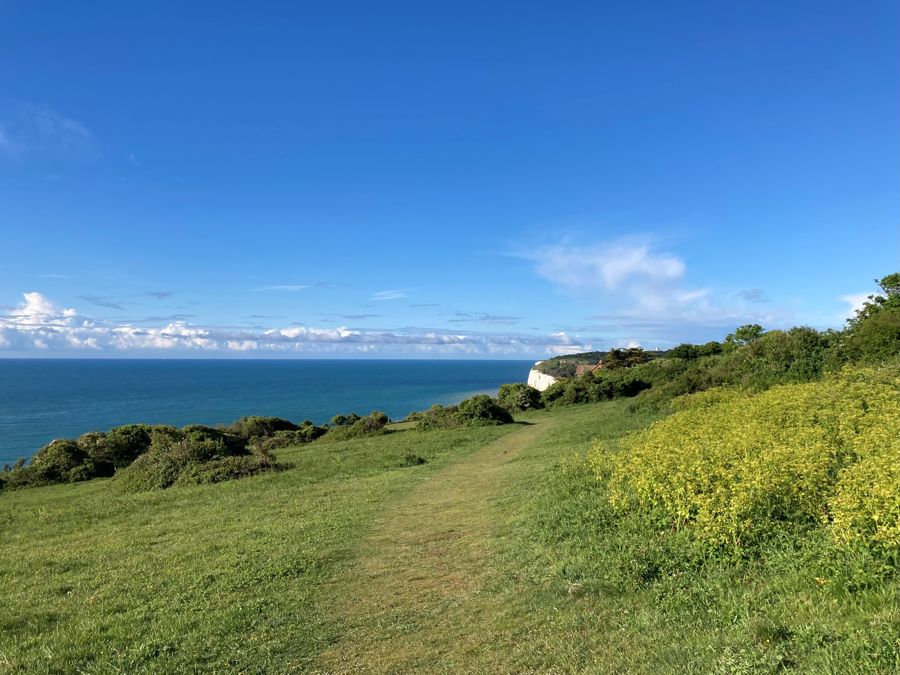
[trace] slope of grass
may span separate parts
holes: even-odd
[[[515,628],[526,640],[509,644],[523,653],[516,669],[612,673],[772,673],[786,670],[811,673],[900,673],[900,579],[864,549],[836,550],[824,531],[787,527],[780,537],[773,537],[761,548],[740,557],[700,547],[688,532],[642,514],[619,514],[609,507],[607,488],[578,455],[591,445],[572,437],[568,445],[575,451],[549,473],[545,468],[561,456],[553,444],[536,444],[522,459],[535,465],[527,474],[533,482],[509,493],[511,499],[524,498],[524,505],[511,509],[504,556],[506,573],[519,579],[515,615],[528,618]],[[615,451],[627,414],[598,433],[606,446]],[[601,418],[619,408],[618,402],[604,407]]]
[[[860,555],[834,556],[813,536],[788,535],[771,541],[760,555],[741,559],[704,555],[673,529],[609,512],[604,488],[582,459],[597,438],[613,449],[624,434],[650,423],[652,413],[627,413],[625,400],[527,413],[520,425],[431,432],[408,431],[281,451],[287,470],[232,482],[133,495],[114,494],[104,480],[0,495],[0,671],[43,672],[520,672],[661,673],[871,672],[900,671],[900,585],[889,570],[877,575]],[[426,458],[425,465],[407,466],[407,454]]]
[[[11,492],[0,497],[0,672],[113,672],[219,670],[251,672],[305,670],[310,658],[339,634],[340,628],[323,610],[330,602],[324,583],[354,557],[360,536],[385,505],[399,498],[432,473],[508,432],[510,428],[484,428],[423,434],[412,431],[281,451],[287,470],[232,482],[133,495],[116,494],[105,480]],[[403,467],[408,453],[428,459],[425,465]]]
[[[557,598],[546,594],[544,586],[523,574],[522,559],[532,563],[539,559],[525,532],[509,521],[526,522],[533,516],[528,509],[554,473],[556,460],[600,435],[612,438],[648,422],[646,416],[622,415],[623,403],[604,406],[576,406],[553,412],[542,411],[521,416],[528,426],[476,451],[464,461],[448,467],[389,510],[363,547],[367,552],[334,589],[336,615],[347,628],[345,636],[322,655],[316,672],[543,672],[559,670],[569,663],[567,652],[574,645],[567,627],[558,622]]]

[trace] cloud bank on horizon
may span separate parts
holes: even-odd
[[[619,346],[669,347],[693,334],[715,339],[742,323],[760,323],[769,328],[788,327],[797,316],[771,301],[761,289],[751,288],[725,294],[686,283],[687,264],[680,256],[656,249],[651,242],[631,239],[598,244],[577,244],[565,239],[515,254],[532,265],[532,274],[577,307],[587,306],[593,313],[584,317],[582,326],[566,326],[563,316],[537,317],[533,311],[517,315],[442,309],[440,303],[413,303],[409,308],[437,311],[433,318],[447,325],[427,328],[384,328],[314,327],[296,322],[280,327],[198,324],[195,313],[174,313],[135,319],[100,319],[57,304],[41,292],[25,292],[19,304],[0,313],[0,353],[23,355],[181,354],[315,356],[370,356],[545,357]],[[95,307],[123,313],[139,296],[165,302],[173,297],[172,291],[146,291],[126,299],[81,293],[77,298]],[[388,320],[386,313],[359,312],[326,314],[322,322]],[[836,326],[861,305],[868,293],[850,293],[835,299],[848,305],[849,312],[837,312],[829,319]],[[409,290],[387,290],[368,294],[369,301],[398,301],[408,297]],[[272,285],[251,290],[291,291],[335,286],[321,282],[317,284]],[[554,327],[541,333],[536,326],[527,331],[511,329],[526,320],[534,322],[541,318]],[[459,323],[503,327],[508,330],[484,331],[460,329]],[[284,315],[255,313],[247,316],[257,321],[283,319]]]
[[[182,321],[175,321],[159,327],[141,327],[126,323],[102,322],[79,314],[75,309],[59,307],[39,292],[27,292],[18,306],[0,316],[0,351],[27,353],[68,353],[72,352],[121,353],[133,352],[236,353],[265,352],[284,355],[388,355],[529,356],[535,353],[558,355],[582,351],[591,348],[562,332],[544,336],[410,329],[385,331],[295,326],[260,331],[194,326]]]

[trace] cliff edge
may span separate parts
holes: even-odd
[[[557,381],[557,379],[540,371],[535,367],[534,367],[530,370],[526,384],[540,391],[544,391]],[[541,361],[535,363],[535,366],[539,365]]]

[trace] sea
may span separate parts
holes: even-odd
[[[22,457],[29,458],[42,446],[57,438],[75,438],[89,431],[102,431],[121,424],[142,423],[182,426],[188,424],[222,425],[248,415],[276,416],[299,422],[308,419],[321,425],[339,412],[365,414],[379,409],[395,420],[435,404],[450,405],[477,393],[495,394],[501,383],[525,381],[533,361],[501,360],[250,360],[0,359],[0,466]]]

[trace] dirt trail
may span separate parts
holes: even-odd
[[[488,627],[490,617],[496,613],[497,599],[480,593],[492,570],[495,551],[492,540],[502,514],[494,504],[513,459],[547,429],[551,423],[546,421],[511,432],[465,458],[431,475],[378,520],[363,545],[359,562],[335,584],[336,612],[341,616],[345,630],[343,639],[323,654],[319,667],[321,672],[442,672],[467,651],[483,651],[486,634],[478,626]]]

